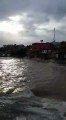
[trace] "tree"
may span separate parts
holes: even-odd
[[[41,41],[42,44],[43,42],[43,40],[39,40]]]

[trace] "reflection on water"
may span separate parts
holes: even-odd
[[[26,79],[27,64],[24,64],[26,63],[22,60],[18,59],[14,59],[10,58],[12,59],[7,58],[5,59],[0,59],[0,91],[2,92],[6,92],[10,89],[13,88],[14,89],[21,86],[21,87],[25,85]]]
[[[35,88],[40,90],[48,90],[51,92],[52,90],[57,92],[58,90],[59,92],[61,88],[61,93],[66,92],[66,86],[65,88],[66,81],[65,83],[66,72],[66,68],[65,66],[61,66],[51,62],[45,63],[47,62],[41,63],[43,62],[32,61],[24,59],[5,58],[4,58],[0,58],[0,119],[3,120],[64,120],[64,118],[63,116],[66,111],[66,102],[57,101],[53,99],[45,98],[41,98],[34,96],[34,94],[29,90],[31,89],[35,89]],[[63,85],[64,87],[64,88],[62,87]],[[59,83],[59,88],[58,86]],[[40,89],[39,87],[40,85]]]

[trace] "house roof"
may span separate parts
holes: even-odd
[[[50,43],[36,43],[32,44],[32,50],[45,50],[50,49]]]

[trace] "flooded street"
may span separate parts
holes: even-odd
[[[0,58],[0,119],[3,120],[65,120],[66,112],[66,94],[65,96],[66,90],[66,67],[65,65],[61,65],[51,61],[45,61],[43,62],[31,60],[25,59],[7,58]]]
[[[59,96],[61,98],[66,100],[65,94],[66,92],[66,65],[60,64],[58,64],[53,61],[46,61],[42,62],[38,61],[39,62],[35,61],[31,61],[28,68],[28,78],[30,81],[30,86],[33,91],[38,95],[42,96],[47,95],[51,95],[51,96],[53,95],[57,97]]]

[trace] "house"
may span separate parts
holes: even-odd
[[[33,51],[37,51],[48,50],[50,49],[50,43],[36,43],[32,44],[32,49]]]
[[[56,59],[66,59],[66,42],[64,40],[63,42],[59,42],[58,44],[58,41],[55,45],[54,43],[55,48],[53,52]]]
[[[51,43],[33,43],[32,46],[31,52],[31,56],[35,57],[46,58],[50,58],[51,50],[51,45],[52,47]]]

